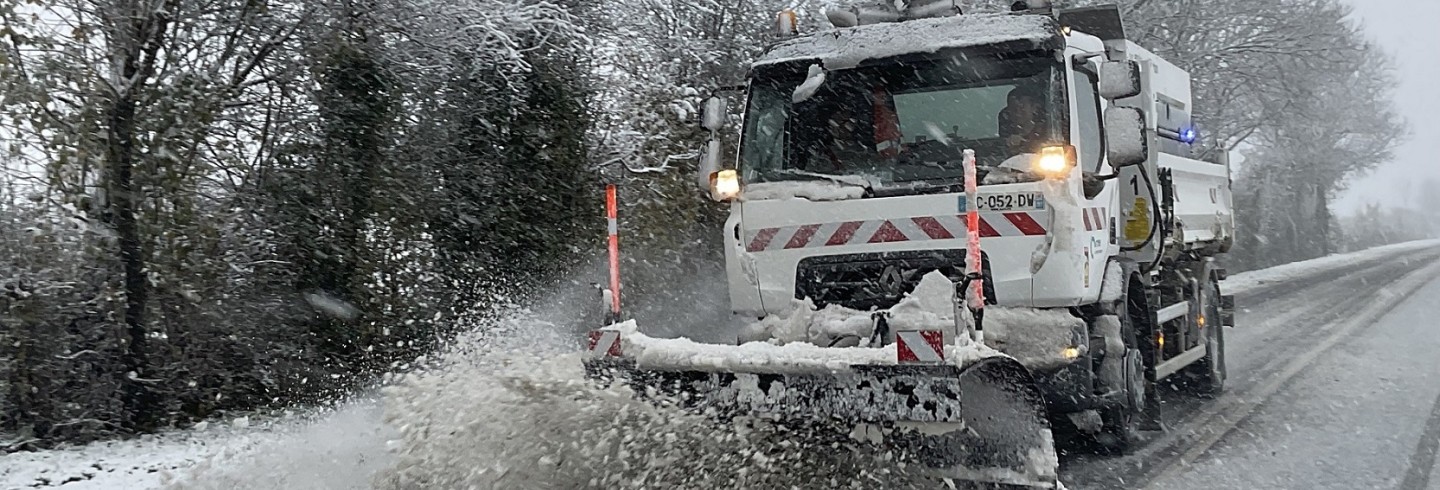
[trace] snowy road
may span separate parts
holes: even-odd
[[[1440,490],[1440,477],[1432,478],[1440,434],[1440,310],[1440,265],[1434,252],[1422,252],[1373,267],[1360,267],[1281,285],[1257,287],[1237,297],[1237,328],[1226,330],[1229,378],[1225,394],[1213,400],[1186,398],[1170,391],[1162,412],[1167,432],[1150,434],[1148,444],[1120,459],[1078,454],[1065,459],[1061,477],[1071,489],[1145,488],[1160,489],[1216,488],[1334,489],[1395,488],[1406,490]]]
[[[1150,441],[1130,456],[1116,458],[1079,454],[1063,457],[1062,478],[1071,490],[1123,488],[1387,488],[1440,490],[1440,475],[1433,476],[1440,437],[1440,334],[1440,248],[1432,241],[1239,275],[1225,284],[1238,294],[1238,327],[1227,331],[1230,377],[1226,394],[1214,400],[1183,399],[1170,392],[1162,412],[1169,431],[1150,435]],[[481,488],[573,488],[586,480],[533,479],[564,465],[532,454],[550,447],[518,442],[517,433],[578,442],[601,440],[616,425],[611,414],[571,394],[579,363],[565,362],[566,372],[534,374],[546,364],[520,364],[531,377],[497,377],[493,356],[472,365],[474,352],[460,355],[469,360],[454,369],[388,395],[385,416],[376,401],[354,403],[332,412],[235,427],[215,422],[210,428],[62,450],[0,456],[0,488],[350,489],[357,488],[451,488],[460,482],[530,481],[523,485],[477,485]],[[706,452],[679,454],[706,468],[733,465],[733,453],[720,450]],[[634,434],[710,440],[682,421],[671,422],[675,432]],[[513,463],[498,475],[488,473],[499,461]],[[569,342],[559,337],[545,343],[564,350]]]

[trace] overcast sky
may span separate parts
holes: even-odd
[[[1412,182],[1417,183],[1427,177],[1440,180],[1440,0],[1348,0],[1355,8],[1355,13],[1371,36],[1392,56],[1400,84],[1396,92],[1396,105],[1410,125],[1411,137],[1396,150],[1394,161],[1365,176],[1357,178],[1336,204],[1334,209],[1341,214],[1348,214],[1367,201],[1396,206],[1409,204],[1415,200]]]

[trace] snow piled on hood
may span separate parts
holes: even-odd
[[[1058,34],[1054,20],[1044,15],[971,14],[866,25],[825,31],[775,44],[753,64],[757,66],[803,60],[820,60],[826,69],[833,70],[852,68],[867,60],[916,53],[933,53],[943,49],[968,47],[1009,41],[1026,40],[1039,43]]]
[[[830,182],[802,181],[786,181],[784,182],[769,182],[749,184],[743,190],[742,199],[746,201],[767,200],[805,199],[812,201],[834,201],[856,199],[863,197],[865,189],[859,186],[843,185]]]

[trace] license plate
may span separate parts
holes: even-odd
[[[1045,210],[1045,202],[1043,194],[1039,192],[1022,192],[1016,193],[982,194],[977,197],[979,211],[1014,211]],[[967,205],[965,195],[960,195],[958,199],[958,208],[960,212],[967,212]]]

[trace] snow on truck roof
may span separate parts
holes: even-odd
[[[944,49],[968,47],[1014,41],[1031,41],[1037,44],[1059,36],[1057,21],[1046,15],[987,14],[971,14],[865,25],[822,31],[778,43],[766,50],[752,66],[756,67],[799,60],[820,60],[827,69],[835,70],[855,67],[866,60],[918,53],[931,53]]]

